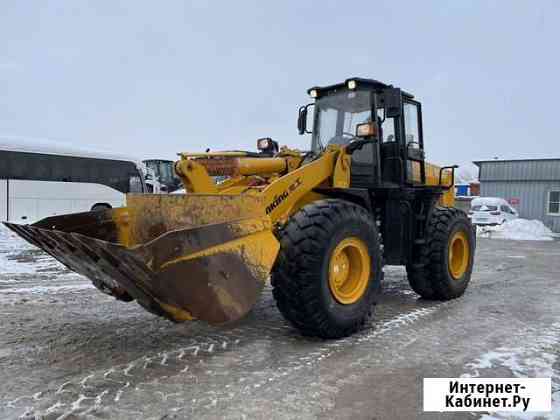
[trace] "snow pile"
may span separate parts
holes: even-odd
[[[506,222],[501,225],[493,227],[478,227],[477,234],[479,237],[483,237],[495,239],[514,240],[552,241],[555,234],[540,221],[536,220],[519,219],[515,219]]]

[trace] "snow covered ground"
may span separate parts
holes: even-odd
[[[93,288],[92,284],[83,277],[70,271],[54,259],[25,241],[4,226],[0,224],[0,304],[10,303],[14,304],[31,296],[44,296],[59,295]]]
[[[495,226],[479,226],[477,230],[477,236],[492,239],[515,240],[554,241],[555,234],[540,221],[536,220],[517,219],[505,222],[503,225]]]
[[[41,252],[37,252],[37,258],[25,258],[20,257],[23,252],[36,250],[36,248],[19,237],[4,226],[0,224],[0,274],[20,274],[25,273],[30,274],[50,268],[60,266],[53,258]],[[8,279],[4,279],[3,282],[8,281]]]
[[[8,418],[280,418],[435,418],[421,411],[419,382],[413,378],[469,376],[478,377],[551,377],[553,382],[553,413],[536,414],[489,413],[484,419],[560,419],[560,315],[558,309],[560,290],[556,287],[560,265],[560,249],[555,242],[510,242],[480,239],[472,284],[464,297],[444,303],[420,299],[410,289],[403,268],[386,267],[383,293],[373,323],[365,331],[343,340],[325,342],[303,338],[286,323],[277,310],[268,285],[251,315],[235,326],[214,327],[198,322],[175,324],[149,314],[134,303],[125,304],[95,290],[87,279],[75,274],[0,225],[0,327],[0,419]],[[452,417],[461,420],[479,418],[483,413],[466,413]]]
[[[503,419],[516,420],[531,420],[536,419],[556,420],[560,418],[560,379],[557,372],[558,354],[558,346],[560,342],[560,323],[556,322],[549,326],[536,328],[530,327],[524,329],[516,334],[515,345],[503,345],[482,354],[474,361],[465,365],[469,372],[462,375],[464,377],[486,377],[489,369],[504,367],[511,371],[514,377],[525,378],[552,378],[552,412],[528,412],[524,413],[500,412],[493,413],[483,416],[481,420],[499,420]]]
[[[12,232],[2,224],[0,224],[0,252],[6,252],[17,249],[19,250],[26,249],[30,249],[34,247],[22,239],[19,236]]]

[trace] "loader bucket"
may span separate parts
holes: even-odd
[[[98,287],[122,300],[135,300],[147,310],[175,321],[182,321],[195,318],[216,324],[237,320],[246,314],[255,303],[274,263],[279,247],[260,197],[248,195],[152,195],[128,194],[127,206],[123,208],[50,217],[31,225],[4,224],[31,243],[44,250],[72,270],[89,278]]]

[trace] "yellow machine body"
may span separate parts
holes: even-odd
[[[323,198],[316,188],[346,188],[350,187],[351,159],[342,146],[330,146],[316,159],[306,162],[302,153],[284,148],[274,157],[252,157],[242,152],[194,154],[183,153],[174,168],[186,188],[187,194],[167,195],[128,194],[125,208],[52,217],[31,225],[5,224],[32,243],[42,248],[71,269],[88,277],[101,290],[123,300],[135,300],[149,311],[178,322],[195,318],[218,324],[239,319],[252,308],[270,274],[280,246],[274,232],[292,214],[308,203]],[[427,184],[436,186],[439,181],[439,168],[427,164]],[[453,195],[451,188],[442,200],[442,204],[452,205]],[[212,176],[228,176],[225,181],[217,184]]]
[[[454,179],[451,170],[444,170],[440,180],[440,174],[441,168],[438,166],[427,162],[425,163],[426,183],[427,186],[443,186],[447,188],[442,195],[439,201],[439,204],[444,207],[453,207],[455,204],[455,196]],[[413,178],[415,182],[421,182],[420,168],[420,164],[414,161],[413,170]]]

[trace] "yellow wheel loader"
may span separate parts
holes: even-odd
[[[278,308],[288,321],[306,335],[335,338],[355,333],[370,319],[380,291],[384,264],[406,266],[411,287],[423,298],[445,300],[462,296],[471,278],[475,245],[473,230],[465,213],[454,208],[454,167],[437,167],[425,161],[421,106],[410,93],[372,79],[351,78],[342,83],[309,89],[313,102],[300,108],[298,119],[299,134],[311,133],[310,149],[304,152],[282,147],[268,137],[258,141],[258,152],[181,153],[174,167],[186,190],[186,194],[174,195],[129,194],[124,208],[51,217],[30,225],[4,224],[72,269],[90,279],[98,289],[124,301],[135,300],[147,310],[176,322],[198,318],[217,325],[242,318],[254,305],[266,281],[270,279]]]

